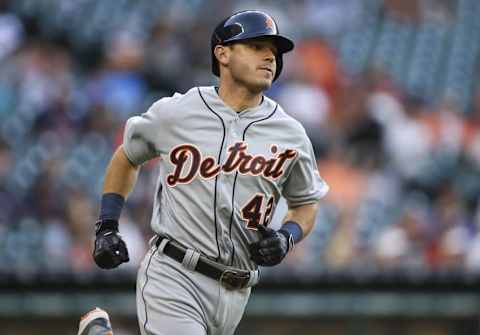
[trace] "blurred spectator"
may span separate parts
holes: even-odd
[[[94,270],[94,266],[90,251],[93,250],[93,242],[91,238],[93,230],[92,222],[95,222],[95,216],[91,202],[86,196],[80,192],[70,191],[69,194],[66,205],[66,218],[70,233],[71,239],[71,246],[68,252],[72,263],[72,270],[79,273],[83,273]]]
[[[11,13],[5,12],[2,13],[2,5],[0,2],[0,63],[10,54],[16,50],[18,46],[20,46],[23,40],[24,29],[22,23],[17,16]]]
[[[402,215],[398,223],[387,227],[379,234],[375,247],[375,255],[381,269],[387,270],[400,269],[413,269],[420,270],[428,268],[426,251],[427,241],[427,227],[428,223],[426,222],[425,213],[418,209],[407,209]]]
[[[448,270],[459,270],[463,268],[465,257],[470,246],[472,238],[471,227],[466,217],[466,213],[462,201],[456,193],[452,189],[446,188],[439,195],[436,201],[435,206],[437,210],[436,213],[435,222],[440,234],[438,239],[439,245],[439,261],[435,265]]]
[[[190,67],[189,69],[188,55],[185,51],[185,47],[178,39],[175,34],[175,26],[171,26],[170,21],[161,21],[159,20],[153,28],[151,35],[146,47],[145,54],[145,74],[155,88],[165,92],[174,92],[183,87],[183,79],[185,75],[189,80]]]
[[[328,96],[322,87],[316,85],[307,75],[310,70],[304,63],[299,63],[290,69],[288,82],[281,84],[278,89],[274,90],[274,97],[280,103],[287,113],[301,122],[311,140],[318,157],[321,153],[319,151],[327,145],[326,140],[327,134],[322,130],[327,128],[327,121],[330,110],[330,101]]]
[[[473,225],[475,230],[474,236],[472,236],[471,243],[468,248],[466,252],[465,259],[465,266],[467,270],[480,275],[480,201],[478,201],[477,207],[475,212]]]
[[[18,0],[0,3],[0,258],[0,271],[15,271],[27,279],[38,271],[73,271],[79,276],[97,271],[90,258],[92,235],[104,170],[112,151],[122,142],[122,125],[130,115],[142,113],[154,100],[177,91],[182,92],[192,84],[207,85],[216,82],[210,71],[210,34],[217,18],[205,14],[214,9],[226,14],[233,8],[259,7],[272,11],[287,35],[295,36],[296,52],[284,58],[284,73],[268,93],[303,124],[312,141],[321,173],[332,189],[322,203],[311,237],[298,246],[282,267],[266,271],[267,275],[306,278],[330,270],[371,270],[480,271],[480,92],[474,67],[480,59],[480,44],[475,42],[480,30],[475,18],[480,14],[476,1],[396,1],[273,1],[180,1],[172,3],[125,2],[67,1],[50,2]],[[133,271],[147,246],[152,199],[150,194],[156,182],[158,165],[153,162],[143,167],[135,191],[130,195],[121,225],[132,255],[126,271]],[[273,225],[278,225],[285,209],[279,204]]]
[[[333,270],[344,270],[354,265],[353,263],[358,260],[355,258],[360,256],[358,253],[359,249],[358,236],[356,233],[355,217],[354,213],[347,210],[341,210],[341,216],[338,220],[329,240],[325,256],[325,261],[326,265]]]
[[[104,46],[105,58],[105,62],[87,85],[90,98],[94,106],[103,106],[113,113],[117,114],[116,117],[120,119],[125,119],[129,116],[139,112],[143,105],[146,93],[146,85],[141,72],[143,68],[144,47],[143,42],[126,33],[118,33]]]
[[[9,147],[5,142],[0,139],[0,189],[4,186],[7,181],[9,175],[14,163],[14,158],[11,151]]]

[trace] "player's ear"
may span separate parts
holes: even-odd
[[[221,45],[217,45],[214,50],[214,52],[215,56],[220,64],[225,66],[227,65],[229,61],[230,49],[228,46]]]

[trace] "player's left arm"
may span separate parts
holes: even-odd
[[[271,228],[260,225],[258,227],[261,237],[259,241],[253,243],[249,246],[251,258],[257,264],[263,266],[273,266],[279,264],[292,249],[293,251],[294,245],[302,240],[310,233],[313,228],[318,207],[318,203],[311,203],[289,209],[280,229],[276,231]]]
[[[308,235],[312,230],[314,226],[315,222],[316,214],[319,207],[319,202],[303,205],[297,207],[289,208],[289,209],[285,218],[283,221],[283,225],[293,222],[297,223],[301,231],[301,237],[295,242],[297,243]]]
[[[277,231],[270,228],[259,225],[257,230],[261,233],[260,240],[251,244],[249,249],[252,260],[259,265],[264,266],[271,266],[279,264],[293,248],[295,244],[300,242],[310,233],[313,228],[318,207],[318,202],[328,191],[328,186],[320,176],[317,166],[311,143],[305,135],[304,145],[297,152],[298,158],[295,162],[284,184],[282,194],[287,201],[289,209],[281,228]]]

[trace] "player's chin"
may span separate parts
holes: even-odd
[[[255,82],[254,86],[256,86],[256,89],[259,91],[263,91],[267,90],[271,87],[273,80],[273,78],[267,77],[259,77]]]
[[[273,72],[265,71],[261,71],[264,72],[260,74],[259,78],[264,81],[269,82],[270,86],[272,84],[274,76],[274,74]]]

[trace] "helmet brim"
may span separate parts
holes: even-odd
[[[277,49],[278,54],[280,55],[284,53],[286,53],[294,49],[294,43],[289,39],[283,36],[279,35],[261,35],[263,36],[254,35],[250,36],[246,35],[247,36],[242,37],[242,39],[233,39],[230,41],[226,41],[226,43],[231,43],[240,42],[248,40],[260,39],[264,38],[267,39],[271,39],[274,43]]]

